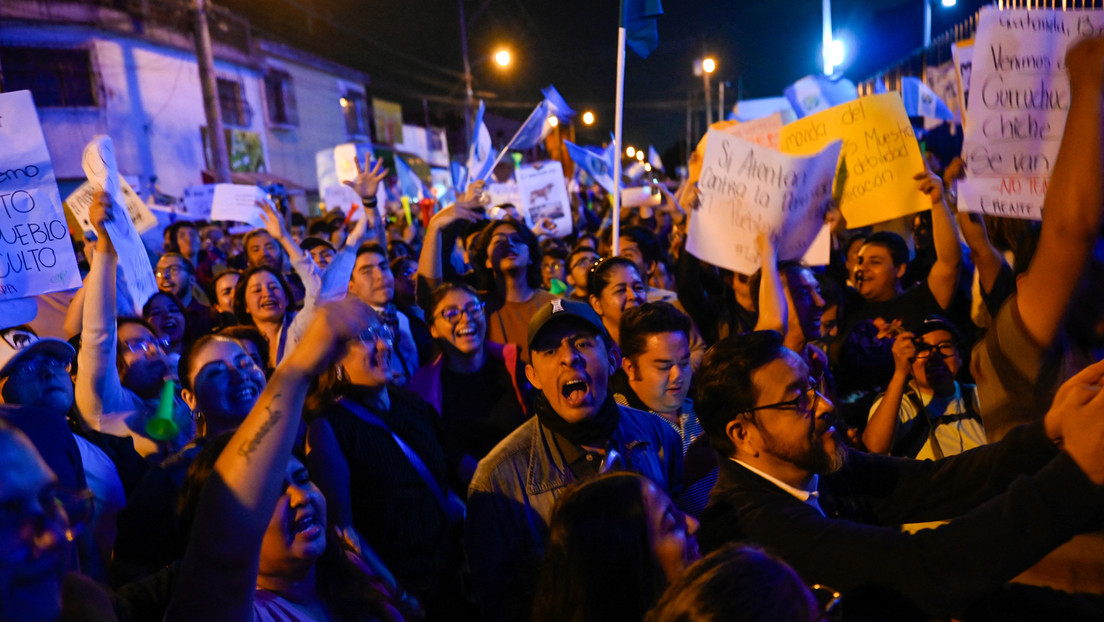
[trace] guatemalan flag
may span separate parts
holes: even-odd
[[[784,94],[791,104],[798,118],[804,117],[853,100],[857,99],[857,91],[854,84],[847,79],[832,80],[826,77],[817,75],[804,77],[785,89]]]
[[[395,163],[396,173],[400,183],[401,194],[415,199],[425,198],[430,195],[425,188],[424,184],[407,163],[397,153],[394,159]]]
[[[575,115],[575,111],[569,106],[553,85],[550,85],[541,90],[546,102],[549,104],[549,114],[556,117],[561,121],[568,121]]]
[[[953,112],[945,102],[937,96],[935,92],[918,78],[911,76],[902,77],[901,93],[905,109],[909,116],[925,117],[953,121],[955,117]]]
[[[575,164],[585,171],[600,185],[608,192],[613,193],[616,187],[613,176],[614,166],[608,150],[601,155],[595,153],[589,149],[581,147],[565,139],[564,143],[570,157]]]
[[[467,175],[462,184],[454,176],[454,182],[459,191],[465,190],[469,179],[484,179],[489,176],[494,159],[494,155],[491,136],[484,122],[485,105],[481,99],[473,128],[473,134],[471,138],[467,166]]]
[[[664,171],[664,166],[662,160],[657,152],[652,145],[649,145],[648,152],[648,161],[653,170]]]
[[[543,100],[529,116],[504,150],[514,149],[523,151],[536,147],[545,136],[550,107],[548,100]]]

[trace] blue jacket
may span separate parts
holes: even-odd
[[[560,448],[569,445],[568,441],[543,426],[533,417],[504,439],[479,464],[470,487],[464,539],[472,575],[472,584],[484,621],[527,620],[546,541],[549,521],[555,501],[575,479]],[[682,452],[680,437],[660,417],[620,405],[621,416],[611,441],[625,460],[626,467],[649,478],[670,494],[676,494],[682,480]]]

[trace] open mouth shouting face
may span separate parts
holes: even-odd
[[[326,503],[321,491],[314,485],[306,468],[297,458],[291,457],[288,465],[283,494],[278,501],[263,539],[260,560],[260,575],[283,576],[295,573],[303,567],[308,567],[323,554],[326,544]]]
[[[616,351],[611,352],[601,337],[581,322],[566,320],[547,325],[534,341],[531,353],[532,363],[527,366],[526,373],[530,381],[544,396],[558,415],[570,424],[594,417],[606,399],[609,376],[617,364]]]

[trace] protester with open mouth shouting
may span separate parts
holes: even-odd
[[[590,475],[613,470],[631,470],[646,476],[667,493],[677,493],[682,477],[682,454],[679,436],[658,417],[616,404],[608,387],[609,378],[620,365],[620,353],[595,312],[585,303],[555,298],[536,312],[529,325],[528,342],[532,359],[525,374],[539,392],[534,399],[535,416],[514,431],[479,463],[469,491],[465,541],[472,573],[472,586],[484,620],[525,619],[532,599],[554,502],[572,482]]]

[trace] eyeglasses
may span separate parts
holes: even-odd
[[[167,267],[156,270],[155,275],[158,278],[162,278],[167,275],[173,277],[177,276],[186,271],[185,268],[180,265],[172,265]]]
[[[589,256],[580,259],[573,264],[569,269],[573,270],[581,268],[585,269],[589,269],[599,261],[597,257],[589,257]]]
[[[817,388],[818,386],[816,380],[812,377],[808,378],[809,386],[800,394],[794,399],[767,405],[759,406],[745,410],[740,414],[749,414],[756,411],[770,409],[793,410],[803,414],[815,411],[820,396]]]
[[[956,355],[958,352],[957,346],[950,342],[944,342],[934,345],[922,343],[917,343],[915,359],[920,360],[929,359],[936,350],[942,358],[948,358]]]
[[[369,345],[382,341],[391,347],[393,341],[393,336],[390,329],[385,326],[372,326],[360,334],[360,339],[364,344]]]
[[[462,307],[448,307],[439,312],[440,317],[454,325],[458,323],[462,314],[471,319],[477,319],[483,317],[483,312],[485,303],[481,301],[477,301],[468,303]]]
[[[141,338],[124,342],[131,353],[150,353],[159,350],[163,350],[169,347],[170,341],[166,338]]]
[[[71,359],[67,358],[61,359],[50,356],[39,356],[28,361],[16,367],[11,375],[18,377],[27,378],[35,376],[45,370],[48,370],[52,372],[64,369],[67,373],[71,367]]]
[[[824,613],[824,619],[831,621],[842,620],[842,594],[830,587],[819,584],[814,584],[810,586],[811,592]]]
[[[0,558],[16,562],[26,560],[36,555],[35,549],[41,549],[49,541],[41,537],[51,528],[67,542],[74,542],[94,515],[94,502],[93,493],[87,489],[75,491],[57,487],[49,487],[41,492],[35,504],[17,500],[0,503],[0,533],[7,537],[15,536],[15,543],[5,542],[0,546]]]

